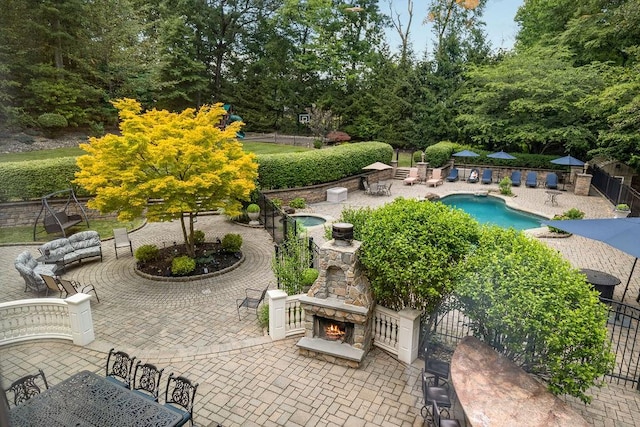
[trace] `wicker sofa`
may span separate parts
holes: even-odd
[[[82,259],[99,256],[102,262],[102,254],[100,238],[98,232],[91,230],[76,233],[66,238],[55,239],[40,246],[39,251],[44,256],[48,250],[50,256],[54,256],[59,258],[58,264],[64,268],[69,264],[76,261],[81,262]]]

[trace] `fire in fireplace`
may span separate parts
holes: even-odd
[[[354,327],[353,323],[347,322],[342,322],[318,316],[314,316],[315,320],[314,337],[325,339],[331,341],[340,341],[349,344],[353,344],[353,333]]]

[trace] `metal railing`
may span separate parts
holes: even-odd
[[[630,216],[640,216],[640,193],[629,186],[623,183],[621,179],[610,175],[595,165],[591,165],[588,171],[592,176],[591,184],[607,197],[607,198],[613,205],[623,204],[627,204],[631,210]]]

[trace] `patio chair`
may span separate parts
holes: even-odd
[[[249,288],[245,289],[245,299],[237,299],[237,307],[239,320],[241,320],[240,315],[240,308],[243,307],[255,309],[257,317],[258,311],[258,307],[265,297],[268,287],[268,285],[264,290],[260,290],[254,289]]]
[[[479,179],[479,173],[478,169],[475,169],[475,168],[471,170],[469,177],[468,176],[467,182],[472,183],[477,183]]]
[[[433,168],[431,179],[427,180],[426,185],[430,186],[431,184],[435,187],[440,184],[443,184],[442,173],[442,169],[440,168],[435,168],[434,170]]]
[[[391,189],[392,183],[390,182],[382,189],[383,195],[390,196],[391,196]]]
[[[429,385],[433,386],[448,385],[448,381],[450,368],[450,364],[446,361],[441,360],[434,357],[431,350],[427,347],[424,354],[425,362],[425,366],[423,371],[424,375],[424,379]]]
[[[372,195],[371,187],[370,186],[367,180],[363,180],[362,183],[365,189],[364,192],[364,194],[368,195]]]
[[[537,174],[535,171],[531,171],[527,173],[525,182],[525,186],[533,188],[537,187]]]
[[[66,294],[64,298],[74,295],[78,293],[83,293],[88,294],[88,292],[92,292],[95,294],[98,304],[100,301],[97,292],[94,286],[90,284],[83,286],[77,282],[65,279],[58,278],[58,282]]]
[[[41,276],[47,286],[47,288],[45,296],[48,296],[49,292],[57,292],[58,294],[58,298],[61,298],[62,296],[63,289],[56,278],[52,276],[42,274],[39,276]]]
[[[5,391],[4,396],[5,396],[7,405],[9,405],[9,399],[6,393],[13,393],[13,397],[12,401],[14,406],[20,405],[34,396],[40,394],[42,390],[49,388],[44,372],[40,368],[37,374],[29,375],[24,376],[12,383]],[[38,383],[43,383],[44,387]]]
[[[198,384],[193,382],[182,376],[174,376],[174,373],[170,373],[165,390],[165,402],[164,406],[177,413],[182,417],[182,420],[175,425],[182,426],[189,420],[193,427],[193,407]],[[173,405],[179,405],[179,408]]]
[[[481,183],[484,184],[488,184],[492,183],[492,169],[485,169],[483,171]]]
[[[439,406],[437,401],[433,399],[432,404],[432,409],[433,423],[435,427],[462,427],[458,420],[454,419],[446,418],[442,418],[441,412],[441,408]]]
[[[131,375],[135,358],[122,351],[116,351],[113,347],[109,352],[106,364],[106,379],[120,386],[130,389],[131,387]]]
[[[418,168],[410,168],[409,173],[409,175],[402,182],[406,185],[412,185],[417,182],[419,181],[418,172]]]
[[[519,187],[521,184],[521,171],[517,170],[513,170],[515,171],[512,171],[511,176],[510,178],[512,182],[512,186]]]
[[[148,363],[143,363],[139,360],[136,364],[132,380],[132,390],[144,397],[158,402],[159,391],[160,387],[160,382],[164,368],[158,369],[155,365]]]
[[[113,229],[114,241],[114,247],[116,256],[116,260],[118,258],[118,254],[117,249],[119,248],[128,247],[130,250],[132,256],[133,256],[132,243],[128,236],[127,228],[119,228]]]
[[[545,183],[545,187],[549,188],[550,189],[557,189],[558,187],[558,176],[554,173],[550,173],[546,175]]]
[[[449,182],[454,182],[458,180],[459,178],[459,172],[457,168],[452,168],[449,174],[446,179]]]
[[[447,413],[447,417],[449,414],[449,409],[452,405],[447,389],[443,387],[430,386],[426,380],[425,382],[425,373],[423,369],[422,374],[422,387],[424,404],[421,410],[422,415],[426,420],[429,416],[433,417],[435,415],[429,413],[433,411],[432,405],[435,400],[439,408],[439,414],[444,409]]]

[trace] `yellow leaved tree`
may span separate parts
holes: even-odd
[[[149,222],[180,219],[185,244],[190,257],[194,254],[193,238],[194,220],[198,213],[222,208],[231,217],[241,212],[241,200],[248,200],[251,192],[255,187],[258,165],[253,154],[244,152],[236,136],[243,123],[233,122],[223,130],[216,126],[225,113],[222,104],[201,107],[198,111],[191,108],[175,114],[161,109],[142,112],[141,105],[134,99],[121,99],[112,103],[119,111],[121,135],[108,134],[100,138],[91,138],[88,144],[79,145],[87,153],[76,160],[80,169],[74,182],[96,196],[87,205],[104,213],[117,211],[119,220],[130,220],[145,214]]]

